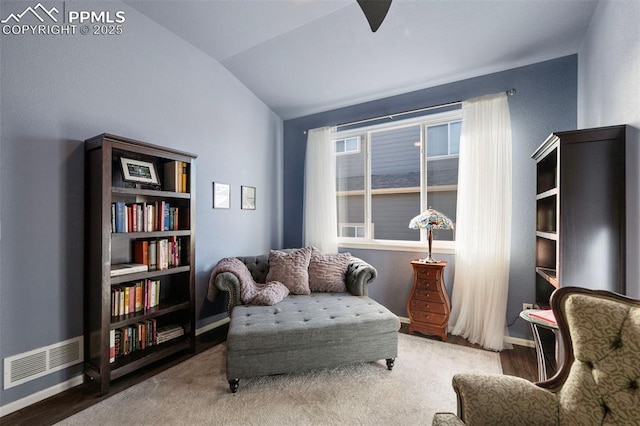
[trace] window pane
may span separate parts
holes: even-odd
[[[412,217],[420,213],[420,147],[415,145],[420,139],[420,125],[414,125],[407,127],[383,131],[379,131],[371,133],[371,182],[372,198],[371,202],[373,239],[420,241],[419,233],[407,227]]]
[[[360,237],[357,232],[354,226],[365,226],[364,196],[365,180],[364,176],[365,164],[365,156],[361,149],[361,152],[348,155],[342,155],[336,156],[336,180],[337,202],[338,232],[338,236]]]
[[[350,139],[346,139],[345,152],[354,152],[358,151],[358,138],[348,138]]]
[[[442,124],[444,125],[429,126],[427,129],[427,156],[430,157],[445,155],[448,155],[448,139],[449,135],[448,128],[448,124]]]
[[[462,122],[454,122],[450,124],[450,154],[459,154],[460,139],[461,131],[461,126]]]
[[[458,168],[459,158],[457,157],[435,160],[437,159],[427,160],[427,177],[428,187],[451,185],[457,185],[458,179]]]
[[[457,190],[450,190],[448,191],[428,191],[427,195],[429,206],[434,209],[442,213],[452,221],[454,226],[454,230],[437,230],[433,231],[433,240],[450,241],[454,240],[456,220],[457,194]]]
[[[335,152],[338,153],[344,152],[345,148],[345,141],[343,140],[337,140],[335,143]]]

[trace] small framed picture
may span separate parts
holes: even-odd
[[[256,204],[255,200],[256,196],[256,188],[249,186],[241,186],[241,209],[248,210],[256,210]]]
[[[226,209],[230,208],[230,185],[216,182],[213,182],[213,208],[219,208]]]
[[[121,163],[123,176],[123,180],[131,182],[143,183],[147,184],[158,185],[160,184],[157,172],[154,164],[149,162],[121,157]]]

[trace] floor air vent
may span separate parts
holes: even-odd
[[[13,387],[61,369],[83,362],[83,337],[81,336],[75,338],[13,356],[4,359],[4,390]]]

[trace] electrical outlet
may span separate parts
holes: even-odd
[[[523,303],[522,308],[524,310],[534,309],[533,308],[533,304],[529,303]]]

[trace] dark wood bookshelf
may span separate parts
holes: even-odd
[[[182,351],[195,352],[195,238],[195,163],[196,155],[110,134],[102,134],[85,141],[86,164],[86,223],[85,244],[87,251],[85,262],[85,376],[97,382],[100,394],[108,394],[111,381]],[[155,230],[150,226],[144,226],[145,232],[112,232],[112,205],[118,201],[127,205],[149,203],[157,204],[163,201],[181,212],[179,227],[175,230]],[[168,239],[180,240],[180,263],[175,262],[173,267],[110,277],[110,264],[134,263],[133,244],[136,240],[155,240]],[[153,319],[158,327],[177,324],[184,330],[184,335],[170,341],[136,350],[125,355],[116,355],[115,361],[111,361],[111,333]],[[160,302],[157,306],[124,315],[112,315],[112,289],[120,285],[133,284],[151,279],[160,281]],[[120,157],[152,165],[159,182],[135,182],[125,177],[120,164]],[[179,177],[169,186],[164,164],[175,165],[180,171]],[[149,222],[155,224],[163,221],[155,216]],[[153,214],[160,215],[159,208]]]
[[[625,293],[625,171],[626,125],[552,133],[531,156],[536,160],[536,223],[535,290],[536,308],[550,309],[550,295],[559,287],[574,286]],[[563,356],[563,347],[559,335],[552,330],[540,330],[540,337],[547,364],[555,368]]]
[[[606,127],[553,133],[540,146],[532,156],[536,161],[537,175],[536,194],[536,275],[538,280],[536,302],[540,306],[549,306],[549,297],[555,288],[563,286],[575,286],[608,290],[625,294],[625,143],[626,125]]]

